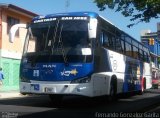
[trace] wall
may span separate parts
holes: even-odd
[[[14,43],[10,43],[9,40],[9,35],[7,33],[7,16],[10,16],[16,18],[20,20],[20,23],[29,23],[31,20],[31,18],[28,18],[24,16],[14,12],[7,9],[3,9],[2,14],[2,40],[0,40],[0,45],[1,43],[0,50],[0,66],[2,67],[4,74],[4,78],[5,78],[3,82],[3,86],[0,90],[0,91],[4,91],[17,90],[19,89],[19,73],[20,61],[22,54],[24,41],[26,33],[26,29],[20,29],[19,32],[19,37],[15,37],[15,39]]]
[[[22,52],[23,48],[25,33],[26,35],[26,30],[21,28],[19,31],[19,37],[15,37],[15,39],[14,43],[11,43],[7,40],[9,40],[9,35],[7,33],[7,16],[11,16],[15,18],[20,19],[20,23],[25,23],[30,21],[31,19],[30,20],[27,18],[21,15],[15,14],[17,13],[12,13],[11,11],[5,10],[1,13],[3,13],[2,16],[2,39],[1,56],[4,57],[13,58],[20,59],[21,57]]]
[[[20,60],[10,59],[5,58],[1,58],[0,61],[1,65],[3,69],[4,74],[4,78],[5,78],[3,82],[3,87],[2,85],[1,91],[17,90],[19,89],[19,72]]]

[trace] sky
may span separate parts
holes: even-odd
[[[55,13],[69,12],[84,11],[91,11],[99,13],[102,16],[111,22],[120,29],[124,31],[139,41],[140,41],[140,32],[143,30],[149,29],[153,32],[156,32],[157,30],[157,22],[160,22],[160,19],[152,19],[151,22],[147,23],[139,23],[139,24],[132,27],[133,28],[128,28],[127,25],[131,23],[133,23],[128,19],[130,18],[123,17],[121,13],[117,12],[114,12],[114,10],[107,9],[103,11],[100,11],[94,2],[94,0],[69,0],[69,4],[67,8],[66,5],[66,1],[68,0],[0,0],[0,3],[4,3],[11,4],[18,6],[22,8],[33,12],[40,15],[43,15]]]

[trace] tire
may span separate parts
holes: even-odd
[[[110,86],[110,92],[108,98],[109,101],[116,101],[117,99],[117,81],[116,77],[114,77],[111,79]]]
[[[50,94],[49,97],[54,105],[58,105],[62,103],[63,97],[63,95],[58,95]]]
[[[138,91],[138,94],[141,95],[143,94],[145,89],[146,89],[146,78],[143,78],[143,82],[142,80],[143,84],[142,82],[142,87],[140,91]]]
[[[143,91],[146,89],[146,78],[144,78],[143,85],[144,90]]]

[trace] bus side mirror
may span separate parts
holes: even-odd
[[[89,37],[90,39],[95,38],[96,38],[97,28],[97,19],[91,18],[89,24]]]
[[[26,28],[26,24],[16,24],[12,26],[9,33],[9,39],[10,43],[13,43],[14,41],[15,34],[18,29],[21,28]]]

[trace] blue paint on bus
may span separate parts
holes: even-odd
[[[73,81],[71,80],[82,78],[91,75],[93,72],[93,65],[92,63],[88,63],[82,64],[84,63],[79,63],[73,64],[75,63],[70,63],[69,66],[67,66],[63,63],[47,63],[47,66],[46,63],[42,64],[41,63],[37,63],[35,67],[33,68],[28,67],[27,63],[26,65],[23,65],[23,70],[21,74],[24,78],[28,78],[29,80],[46,81]]]

